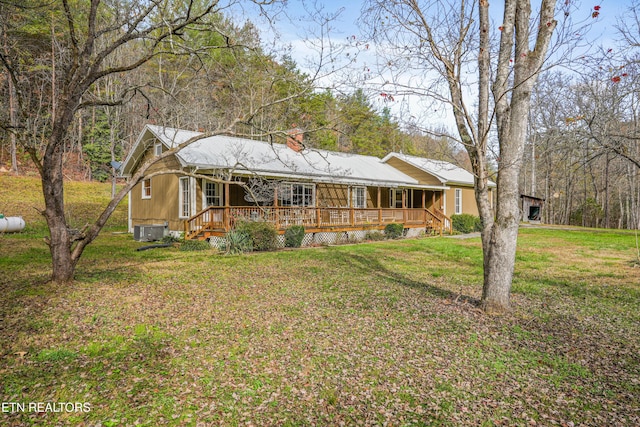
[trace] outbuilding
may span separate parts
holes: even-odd
[[[542,218],[542,210],[544,206],[545,199],[526,195],[521,195],[522,221],[532,223],[540,223]]]

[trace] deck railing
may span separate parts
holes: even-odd
[[[442,233],[444,223],[438,214],[434,213],[427,209],[415,208],[363,208],[317,207],[255,207],[208,207],[185,222],[185,238],[196,238],[204,233],[225,233],[232,229],[235,223],[242,221],[267,221],[273,223],[278,231],[282,231],[293,225],[301,225],[308,229],[320,230],[345,229],[363,229],[384,226],[390,223],[401,223],[407,226],[422,227]]]
[[[437,209],[433,209],[433,213],[438,219],[442,224],[443,233],[444,232],[452,233],[452,225],[451,218],[443,213],[443,212]]]

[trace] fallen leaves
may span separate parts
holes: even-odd
[[[578,250],[560,236],[547,238],[545,247],[527,245],[543,237],[523,235],[520,239],[517,285],[535,286],[539,293],[516,292],[513,296],[514,312],[498,318],[485,316],[476,308],[482,286],[478,243],[432,239],[254,255],[238,258],[164,256],[145,258],[145,272],[135,271],[130,278],[78,281],[71,290],[58,289],[37,297],[30,295],[1,301],[6,326],[0,332],[12,338],[2,355],[3,399],[81,399],[92,403],[91,423],[114,419],[125,425],[153,421],[155,425],[228,424],[261,425],[392,425],[437,424],[476,425],[489,421],[497,425],[638,424],[639,379],[638,270],[628,267],[618,275],[601,275],[611,261],[611,253]],[[33,357],[44,350],[62,347],[78,357],[42,362]],[[46,422],[65,424],[49,414]],[[32,304],[45,302],[38,310]]]

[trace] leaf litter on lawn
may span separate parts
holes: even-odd
[[[537,261],[529,252],[540,251],[534,230],[520,239],[521,266],[517,273],[524,288],[538,291],[513,293],[514,311],[503,317],[486,317],[477,308],[482,278],[478,242],[426,239],[226,257],[209,254],[185,255],[176,250],[114,258],[109,264],[128,263],[131,273],[98,274],[101,268],[113,270],[113,265],[80,264],[80,280],[66,288],[52,286],[2,299],[3,337],[9,338],[2,352],[2,398],[32,401],[60,398],[92,402],[92,412],[67,419],[54,413],[45,415],[52,424],[70,424],[74,422],[160,425],[237,424],[270,425],[536,425],[591,425],[638,424],[638,372],[637,275],[602,276],[606,264],[574,257],[568,262],[553,254],[564,241],[552,244],[547,256]],[[11,414],[7,419],[14,424],[29,423],[29,415]],[[580,283],[604,283],[609,287],[605,294]],[[612,301],[625,301],[629,310],[614,310]]]

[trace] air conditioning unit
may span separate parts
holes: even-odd
[[[144,242],[156,241],[161,240],[164,236],[168,235],[168,225],[138,225],[134,227],[134,240]]]

